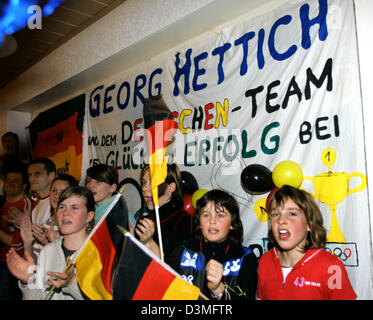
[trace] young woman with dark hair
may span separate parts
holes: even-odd
[[[183,211],[184,202],[181,187],[181,175],[179,169],[176,164],[168,164],[167,169],[167,176],[164,182],[158,187],[159,203],[159,210],[163,249],[165,258],[178,244],[181,243],[191,235],[192,227],[192,217]],[[160,257],[160,253],[158,243],[158,230],[156,230],[156,223],[155,210],[152,196],[150,170],[148,164],[141,170],[140,181],[143,195],[145,202],[145,207],[140,209],[135,216],[138,217],[135,232],[135,236],[152,251]]]
[[[118,174],[114,167],[104,164],[98,164],[87,169],[86,180],[86,187],[92,192],[96,204],[95,215],[95,220],[96,224],[99,221],[114,198],[117,192],[118,182]]]

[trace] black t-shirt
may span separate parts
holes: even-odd
[[[182,243],[191,236],[192,230],[192,216],[185,212],[181,209],[176,206],[173,202],[169,202],[159,208],[161,231],[164,255],[165,257],[172,252],[175,247]],[[155,210],[147,210],[147,215],[145,214],[139,217],[137,221],[136,226],[143,218],[151,218],[156,224]],[[158,232],[157,227],[153,236],[154,241],[158,244]]]
[[[71,257],[72,255],[73,254],[74,254],[76,250],[71,250],[67,249],[64,245],[64,241],[63,240],[61,246],[66,260],[68,258],[66,257]]]

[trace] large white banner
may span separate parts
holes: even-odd
[[[251,194],[242,189],[240,176],[243,169],[252,164],[260,164],[272,171],[280,161],[292,160],[302,168],[304,179],[302,187],[313,194],[320,206],[328,234],[327,249],[342,260],[349,274],[352,284],[360,299],[373,299],[372,264],[364,139],[354,8],[353,0],[293,0],[260,16],[226,27],[218,33],[209,33],[121,73],[113,79],[98,84],[88,91],[86,111],[87,121],[83,158],[83,168],[101,162],[116,166],[120,174],[120,178],[127,186],[126,195],[131,211],[135,212],[141,205],[140,191],[136,186],[145,158],[143,134],[143,103],[145,98],[161,94],[178,122],[179,129],[170,152],[182,171],[187,171],[196,177],[201,189],[221,188],[233,194],[240,204],[241,216],[244,227],[244,244],[250,246],[258,256],[268,251],[267,216],[263,209],[268,194]]]

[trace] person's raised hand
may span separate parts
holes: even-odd
[[[149,218],[145,218],[141,220],[140,220],[137,225],[135,229],[135,231],[140,240],[143,244],[145,244],[150,240],[151,240],[155,232],[155,226],[154,222],[150,219]]]
[[[11,248],[6,255],[6,259],[8,267],[11,273],[17,278],[26,283],[33,274],[35,270],[35,265],[32,257],[26,250],[25,253],[25,258],[23,258],[12,248]]]
[[[57,288],[60,288],[68,286],[72,283],[75,278],[74,266],[69,257],[67,257],[67,263],[68,269],[63,272],[54,272],[50,271],[46,274],[50,276],[51,277],[47,280],[46,284],[54,286]]]
[[[214,296],[218,296],[222,294],[224,292],[225,288],[223,281],[222,283],[223,271],[223,265],[217,261],[213,259],[210,259],[206,266],[206,273],[207,285],[210,291],[212,292]]]
[[[49,242],[53,242],[54,241],[60,237],[60,233],[59,232],[54,230],[54,222],[52,221],[50,225],[51,226],[43,226],[44,232]]]
[[[32,233],[35,239],[36,239],[41,243],[44,245],[48,244],[49,242],[49,241],[44,231],[44,229],[42,225],[34,225],[36,224],[32,225]]]
[[[20,222],[21,218],[25,215],[22,211],[15,207],[11,207],[8,210],[8,214],[5,216],[5,220],[10,223],[14,225],[16,228],[20,229]]]
[[[34,238],[32,231],[32,225],[30,216],[26,215],[23,215],[20,221],[20,232],[22,240],[24,243],[25,244],[30,244],[33,242]]]

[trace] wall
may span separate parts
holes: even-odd
[[[176,0],[127,0],[123,4],[60,47],[21,75],[8,85],[0,90],[0,135],[11,129],[21,133],[20,127],[28,125],[29,120],[42,110],[50,108],[79,94],[86,88],[103,79],[112,77],[116,73],[175,46],[209,30],[213,30],[220,25],[250,11],[261,10],[268,6],[278,6],[287,0],[250,0],[196,0],[192,1]],[[373,4],[371,0],[355,0],[358,34],[362,90],[366,137],[371,137],[373,129],[369,123],[373,91],[370,87],[372,82],[370,78],[373,68],[370,57],[372,51],[371,34],[373,23],[370,17],[373,11]],[[366,143],[366,152],[368,176],[373,170],[373,144]],[[372,191],[369,187],[370,206],[372,206]],[[8,114],[8,110],[22,112]]]

